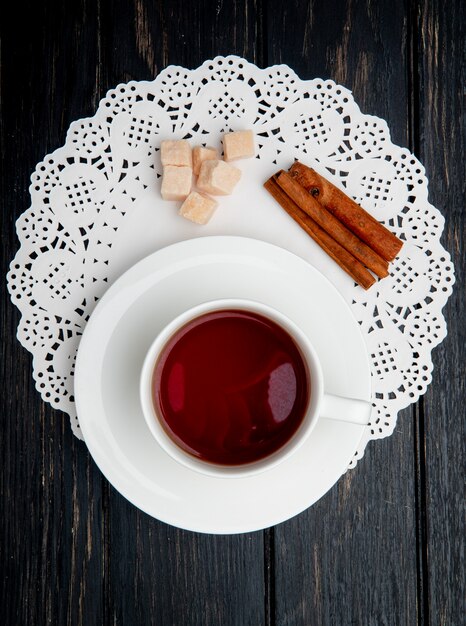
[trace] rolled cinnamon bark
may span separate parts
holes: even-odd
[[[313,169],[306,166],[298,161],[293,164],[289,171],[291,176],[295,180],[333,215],[364,242],[384,259],[391,262],[398,254],[404,243],[353,200],[329,181],[320,175]]]
[[[297,182],[291,175],[286,172],[281,172],[277,175],[276,182],[298,206],[303,211],[310,217],[334,239],[338,243],[379,277],[384,279],[388,274],[388,262],[381,257],[349,230],[335,217],[328,211]]]
[[[300,209],[296,203],[284,192],[277,182],[277,173],[265,182],[264,187],[281,206],[326,253],[347,273],[360,285],[367,290],[375,283],[375,278],[357,259],[338,243],[322,228],[310,217]]]

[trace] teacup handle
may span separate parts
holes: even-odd
[[[369,423],[372,407],[371,403],[363,400],[348,398],[325,393],[323,396],[320,414],[323,418],[347,422],[362,425],[366,425]]]

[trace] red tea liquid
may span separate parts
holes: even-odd
[[[225,465],[240,465],[262,459],[282,447],[295,434],[303,419],[309,402],[310,386],[308,371],[301,352],[292,337],[278,324],[259,314],[241,310],[218,310],[200,316],[190,321],[167,342],[155,366],[152,383],[153,399],[166,432],[183,450],[204,461]]]

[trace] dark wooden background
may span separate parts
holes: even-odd
[[[309,511],[273,529],[239,536],[209,536],[178,530],[148,517],[124,500],[102,477],[83,444],[72,436],[68,418],[41,402],[32,382],[30,357],[14,338],[19,314],[9,301],[4,279],[1,284],[1,392],[0,561],[1,574],[0,623],[7,625],[148,625],[212,626],[283,625],[459,626],[464,624],[464,530],[463,503],[465,388],[464,247],[464,169],[465,5],[461,0],[339,0],[289,1],[89,0],[54,2],[50,0],[15,0],[2,8],[2,165],[3,187],[1,251],[3,276],[17,248],[14,221],[29,206],[28,179],[37,161],[64,142],[67,126],[77,118],[92,115],[107,90],[122,81],[150,79],[170,63],[192,68],[216,54],[237,53],[262,66],[287,62],[303,78],[330,77],[350,88],[363,111],[386,118],[395,143],[411,148],[425,165],[430,181],[430,200],[445,213],[446,225],[443,242],[455,261],[458,285],[445,310],[450,335],[434,353],[434,380],[424,398],[400,415],[394,436],[369,445],[364,459]]]

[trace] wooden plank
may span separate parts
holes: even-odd
[[[281,625],[294,624],[324,625],[331,624],[415,624],[418,618],[417,601],[416,500],[413,411],[409,408],[399,416],[393,437],[370,444],[356,469],[347,473],[333,489],[313,507],[298,517],[276,528],[274,537],[276,610],[274,622]],[[408,110],[408,51],[405,45],[407,16],[403,4],[385,1],[342,2],[329,3],[313,2],[277,3],[267,19],[268,63],[286,62],[303,78],[331,78],[351,89],[363,112],[379,116],[387,120],[394,142],[407,146],[409,141]]]
[[[107,618],[112,623],[137,625],[154,624],[252,625],[264,623],[264,567],[262,534],[225,537],[206,536],[176,529],[163,524],[138,511],[111,488],[105,519],[109,549],[106,586]],[[177,64],[192,68],[218,53],[236,53],[253,59],[259,44],[255,37],[255,10],[247,3],[222,3],[205,12],[200,4],[174,1],[154,3],[138,1],[133,5],[123,2],[101,2],[101,40],[104,70],[113,84],[131,79],[150,79],[167,64]]]
[[[465,2],[455,1],[444,3],[432,1],[415,3],[416,61],[418,72],[418,101],[413,104],[418,107],[420,122],[416,138],[420,159],[424,163],[429,180],[429,199],[445,215],[445,228],[442,242],[451,255],[455,266],[457,281],[453,295],[444,311],[448,327],[448,337],[433,353],[434,372],[432,384],[424,397],[420,452],[424,464],[422,530],[425,544],[424,557],[426,565],[424,580],[426,599],[426,624],[452,626],[463,624],[465,615],[464,500],[465,413],[464,409],[466,372],[465,358],[466,330],[464,311],[465,276],[466,272],[464,212],[464,159],[466,148],[464,125],[464,87],[466,80],[464,49],[466,30]]]
[[[6,429],[1,445],[8,466],[1,478],[1,495],[8,521],[2,541],[4,571],[0,619],[4,624],[31,623],[85,624],[94,623],[159,623],[252,624],[263,623],[264,603],[262,534],[213,538],[183,532],[162,524],[137,511],[107,485],[82,444],[72,437],[67,417],[42,404],[33,389],[28,356],[13,339],[19,315],[9,301],[2,282],[3,331],[7,339],[2,345],[3,383],[15,393],[2,396]],[[1,251],[4,271],[17,246],[13,221],[28,205],[28,176],[39,158],[62,143],[70,121],[91,114],[108,88],[123,80],[150,78],[167,63],[183,63],[192,67],[212,54],[215,40],[226,51],[254,57],[257,48],[252,11],[242,4],[219,6],[212,18],[197,9],[171,3],[83,3],[70,7],[31,3],[19,11],[5,27],[5,58],[11,58],[4,71],[4,124],[8,131],[5,152],[14,156],[5,165],[5,187],[9,201],[2,216],[7,227]]]
[[[6,426],[1,445],[7,469],[1,476],[1,495],[8,521],[2,540],[2,601],[0,609],[2,623],[106,623],[114,620],[134,624],[135,615],[145,625],[157,617],[160,623],[261,623],[263,619],[263,548],[261,535],[213,539],[179,531],[149,519],[108,488],[84,447],[71,436],[68,419],[40,402],[30,375],[30,358],[14,339],[18,318],[17,310],[11,305],[2,282],[2,330],[6,338],[2,345],[2,380],[9,393],[2,396]],[[70,7],[31,4],[18,10],[4,29],[5,70],[4,127],[8,130],[4,149],[11,157],[5,164],[5,189],[8,200],[2,216],[6,228],[1,251],[4,271],[17,248],[13,221],[28,205],[28,176],[41,156],[61,145],[71,120],[93,113],[100,97],[120,80],[152,78],[157,68],[171,62],[194,66],[212,53],[213,40],[223,41],[224,50],[252,56],[256,48],[252,12],[248,18],[245,5],[219,7],[212,21],[195,8],[186,12],[185,36],[174,27],[185,6],[143,4],[86,3]],[[209,48],[193,39],[196,20]]]
[[[199,2],[163,1],[155,3],[145,0],[135,0],[134,4],[119,0],[115,3],[103,0],[101,4],[100,21],[102,39],[101,44],[101,71],[108,77],[106,81],[111,86],[121,82],[154,78],[157,72],[172,64],[194,69],[206,60],[219,55],[236,54],[258,63],[262,63],[262,21],[261,6],[257,1],[221,2],[208,7]]]
[[[252,625],[264,623],[263,562],[263,542],[261,533],[241,535],[214,536],[184,531],[159,522],[140,512],[113,492],[110,499],[109,526],[109,618],[112,623],[129,623],[142,626],[146,624],[225,624]]]
[[[101,537],[102,478],[83,445],[71,435],[68,418],[41,402],[32,380],[30,356],[15,339],[19,313],[9,300],[3,279],[1,285],[1,341],[2,421],[1,454],[4,466],[0,476],[0,505],[3,520],[0,545],[1,583],[0,620],[2,624],[76,624],[103,623],[103,595],[97,592],[102,578]],[[14,225],[16,219],[30,204],[28,191],[30,171],[46,153],[62,144],[68,124],[75,117],[90,112],[95,84],[92,71],[79,71],[74,61],[77,50],[85,49],[85,66],[94,65],[97,54],[96,26],[85,28],[83,12],[92,15],[93,3],[75,5],[66,10],[61,4],[53,10],[50,4],[31,2],[11,5],[8,17],[2,21],[2,131],[3,143],[2,173],[4,196],[2,207],[2,273],[3,277],[18,246]]]

